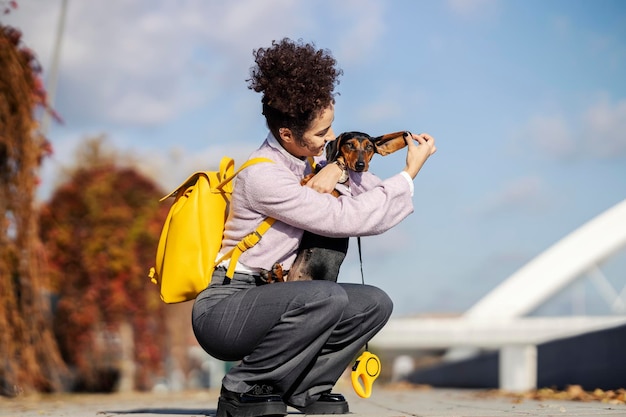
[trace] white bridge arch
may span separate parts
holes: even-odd
[[[458,318],[393,318],[370,343],[373,347],[383,349],[449,349],[447,358],[451,360],[463,357],[477,348],[500,349],[500,387],[507,390],[520,391],[536,387],[536,346],[543,342],[626,324],[626,285],[620,293],[613,290],[600,271],[598,265],[621,249],[626,247],[626,199],[566,236],[525,265],[494,289]],[[612,294],[611,307],[615,315],[610,316],[524,317],[584,274],[589,274]]]
[[[597,265],[626,245],[626,199],[585,224],[549,248],[525,265],[485,296],[465,313],[464,317],[472,319],[487,318],[507,319],[527,315],[583,274],[597,272]],[[624,313],[624,301],[619,298],[614,303],[614,309]]]

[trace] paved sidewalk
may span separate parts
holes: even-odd
[[[597,402],[516,400],[502,396],[492,395],[487,391],[473,390],[400,388],[395,389],[376,387],[370,399],[362,399],[357,397],[349,386],[342,386],[338,391],[344,393],[349,400],[352,417],[397,417],[406,416],[447,417],[542,416],[626,416],[626,405]],[[65,417],[115,417],[119,416],[144,417],[185,416],[190,417],[215,416],[218,392],[213,390],[199,392],[106,394],[98,395],[63,395],[37,396],[13,399],[0,398],[0,417],[40,417],[44,416]],[[289,416],[301,415],[297,410],[289,408]]]

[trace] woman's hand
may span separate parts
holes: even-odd
[[[305,186],[312,188],[317,191],[321,193],[329,193],[333,191],[337,183],[341,177],[343,172],[341,168],[335,163],[330,163],[324,167],[314,176],[309,180]]]
[[[414,179],[428,158],[436,152],[435,139],[427,133],[423,133],[418,135],[412,134],[412,139],[407,137],[407,143],[408,149],[407,154],[405,171]],[[415,144],[416,140],[419,144]]]

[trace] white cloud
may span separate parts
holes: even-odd
[[[473,18],[471,19],[479,18],[490,17],[499,10],[499,5],[497,1],[493,0],[448,0],[447,3],[448,8],[455,14],[465,18]]]
[[[236,84],[238,93],[245,94],[244,81],[252,64],[252,50],[293,33],[304,34],[310,29],[323,33],[327,31],[315,26],[318,22],[311,17],[311,12],[320,13],[310,5],[292,0],[242,0],[234,2],[191,0],[181,2],[113,0],[105,2],[69,1],[61,52],[59,87],[55,105],[69,125],[86,127],[93,123],[129,126],[155,126],[174,120],[182,114],[230,94]],[[333,18],[342,21],[342,38],[333,40],[336,49],[340,50],[348,63],[369,56],[368,52],[384,32],[380,2],[332,3]],[[22,30],[29,45],[37,52],[45,71],[49,68],[61,2],[32,0],[8,17]]]
[[[498,190],[488,195],[476,204],[470,211],[476,213],[483,215],[489,215],[495,213],[507,213],[525,211],[535,211],[544,209],[549,201],[543,180],[534,174],[509,181]]]
[[[259,145],[252,143],[225,143],[221,145],[208,147],[200,151],[189,151],[180,147],[170,148],[167,153],[157,149],[153,150],[142,151],[142,158],[134,164],[140,172],[153,179],[167,192],[171,191],[195,171],[214,170],[218,169],[220,161],[223,156],[228,156],[234,159],[236,168],[248,159],[249,155]]]
[[[406,120],[414,120],[414,114],[418,113],[428,105],[428,97],[421,90],[418,86],[404,83],[400,81],[391,81],[389,82],[379,82],[377,88],[370,88],[367,92],[367,98],[355,108],[357,117],[355,123],[365,129],[371,127],[389,124],[395,124],[399,122],[406,123]],[[381,132],[371,131],[370,134],[382,134],[388,132]]]
[[[605,94],[601,94],[598,99],[592,102],[589,106],[577,113],[572,113],[567,117],[560,113],[554,114],[534,115],[520,130],[515,139],[516,152],[529,152],[553,159],[575,159],[579,160],[592,159],[610,159],[626,157],[626,98],[613,103]]]
[[[18,2],[18,9],[12,11],[7,15],[2,16],[2,24],[12,26],[19,29],[23,33],[22,40],[25,45],[33,50],[41,64],[45,66],[49,63],[54,40],[54,34],[56,29],[60,11],[60,1],[56,2],[39,0],[40,1],[33,0],[28,2]]]
[[[404,113],[404,108],[401,104],[400,99],[396,98],[397,99],[392,98],[393,94],[385,93],[383,96],[364,105],[359,109],[359,118],[364,123],[376,125],[386,120],[392,119]]]
[[[556,34],[562,37],[566,37],[570,36],[572,29],[573,25],[569,17],[564,15],[560,15],[553,18],[552,22],[552,26]]]
[[[372,49],[378,46],[379,41],[385,33],[386,29],[386,25],[384,21],[384,4],[380,2],[356,0],[345,1],[337,2],[337,12],[340,17],[341,23],[340,37],[335,52],[337,56],[341,56],[342,60],[341,65],[349,65],[361,62],[373,56]]]
[[[610,102],[607,98],[603,98],[591,106],[585,113],[583,120],[585,125],[584,132],[584,137],[581,138],[581,142],[585,143],[593,155],[601,158],[626,157],[626,100],[621,100],[614,104]]]
[[[277,10],[297,16],[298,3],[284,0],[224,2],[195,0],[183,2],[113,0],[106,2],[69,2],[61,53],[58,105],[67,121],[86,124],[95,121],[140,125],[162,123],[175,118],[183,112],[207,102],[229,88],[228,83],[234,80],[241,86],[252,61],[251,51],[262,42],[267,42],[278,32],[296,27],[301,22],[296,18],[280,20]],[[45,71],[48,66],[61,3],[37,2],[15,12],[10,18],[25,33],[28,43],[37,52]]]
[[[538,149],[541,153],[549,155],[557,158],[562,157],[569,156],[575,147],[570,129],[566,121],[561,116],[535,116],[529,122],[524,134],[523,140],[525,144],[530,145],[534,149]]]
[[[160,186],[164,192],[170,192],[195,171],[214,170],[218,169],[220,161],[223,156],[228,156],[234,159],[237,168],[248,158],[250,153],[258,147],[258,143],[240,142],[229,142],[207,147],[201,150],[195,149],[189,150],[181,146],[171,146],[166,149],[156,148],[143,149],[139,151],[121,135],[111,137],[100,132],[80,135],[73,133],[58,135],[55,142],[55,151],[52,157],[45,159],[40,174],[43,180],[37,194],[40,201],[47,200],[59,183],[67,180],[63,173],[70,172],[71,167],[76,163],[76,151],[83,145],[86,138],[104,137],[103,145],[114,152],[119,158],[118,163],[133,167]]]

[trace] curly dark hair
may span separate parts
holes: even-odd
[[[297,138],[301,138],[312,122],[322,110],[334,103],[334,87],[339,84],[338,77],[344,72],[336,67],[336,61],[328,50],[316,49],[315,44],[283,38],[280,42],[272,41],[272,46],[268,48],[259,48],[253,52],[256,64],[250,71],[251,76],[248,80],[248,88],[263,93],[262,101],[263,111],[268,127],[275,137],[279,137],[278,132],[281,127],[289,128]]]

